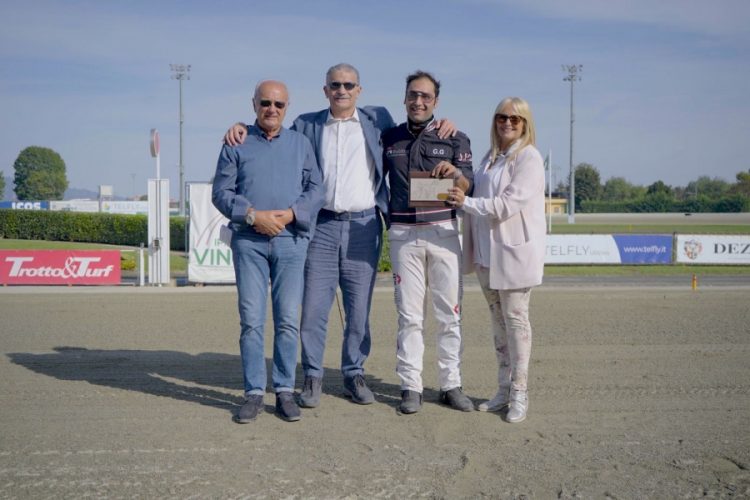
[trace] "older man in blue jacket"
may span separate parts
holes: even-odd
[[[235,147],[225,145],[220,154],[213,183],[212,200],[217,209],[232,222],[233,235],[231,243],[238,293],[241,328],[240,347],[246,401],[234,419],[239,423],[250,423],[262,412],[267,380],[264,352],[264,333],[268,284],[270,279],[274,322],[273,387],[276,397],[276,412],[283,420],[292,421],[300,420],[300,411],[294,399],[294,393],[298,335],[298,311],[303,285],[302,272],[315,219],[322,203],[322,174],[308,139],[300,133],[285,129],[282,125],[289,100],[286,85],[277,81],[262,81],[255,89],[253,104],[257,117],[255,124],[247,129],[248,137],[244,144]]]

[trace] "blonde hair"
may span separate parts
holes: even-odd
[[[506,97],[498,104],[492,117],[490,136],[490,143],[491,145],[489,154],[490,160],[490,164],[494,163],[498,156],[503,152],[500,147],[500,142],[497,136],[495,121],[495,116],[500,113],[505,106],[510,104],[514,114],[523,118],[523,129],[522,134],[517,142],[519,143],[513,155],[515,157],[522,149],[528,145],[535,146],[535,128],[532,113],[528,102],[519,97]]]

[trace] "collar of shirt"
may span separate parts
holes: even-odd
[[[498,155],[498,159],[500,158],[504,159],[508,157],[514,153],[518,148],[520,144],[520,139],[517,139],[510,147],[506,152],[500,152]]]
[[[360,121],[357,108],[355,108],[353,115],[347,118],[341,118],[343,119],[335,118],[331,113],[329,108],[326,122],[326,126],[336,122],[351,121],[359,122]]]
[[[434,116],[425,122],[419,123],[414,122],[407,118],[407,130],[415,136],[415,137],[419,135],[424,131],[429,131],[434,130],[436,123]]]
[[[248,132],[250,135],[254,135],[267,140],[271,141],[279,137],[284,129],[284,127],[280,128],[278,133],[274,136],[268,137],[266,133],[258,124],[257,119],[251,128],[250,126]]]

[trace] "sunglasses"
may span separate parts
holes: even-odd
[[[412,102],[416,102],[420,98],[422,98],[423,102],[428,104],[432,102],[435,98],[433,95],[417,91],[408,91],[406,97],[407,101]]]
[[[267,108],[273,105],[276,109],[280,110],[284,109],[287,103],[282,101],[260,100],[259,103],[260,107],[265,108]]]
[[[337,90],[341,88],[342,86],[348,91],[350,91],[359,85],[357,83],[349,82],[343,82],[333,81],[327,84],[328,87],[333,90]]]
[[[518,125],[524,118],[520,116],[516,115],[495,114],[495,121],[500,123],[504,123],[508,121],[513,125]]]

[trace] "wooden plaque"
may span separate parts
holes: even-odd
[[[446,202],[448,198],[448,190],[455,185],[453,178],[439,178],[430,176],[430,172],[414,171],[409,171],[409,207],[443,207],[448,206]]]

